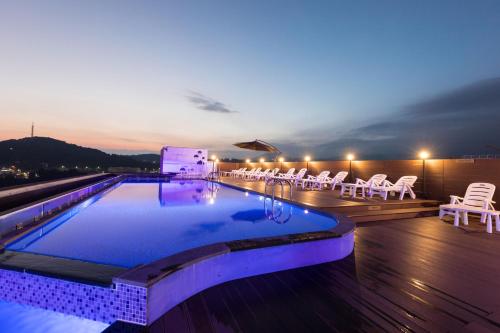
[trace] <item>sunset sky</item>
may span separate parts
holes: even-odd
[[[163,145],[195,146],[208,148],[226,156],[240,156],[230,144],[257,138],[275,143],[291,156],[308,152],[319,157],[336,157],[349,149],[366,156],[399,156],[424,146],[442,155],[482,153],[487,145],[499,145],[499,136],[492,124],[500,122],[500,1],[143,1],[0,1],[0,140],[29,136],[31,122],[35,121],[36,135],[47,136],[112,152],[158,152]]]

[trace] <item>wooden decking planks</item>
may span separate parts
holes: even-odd
[[[340,332],[371,332],[378,331],[441,332],[476,331],[480,329],[493,332],[500,330],[499,314],[500,310],[500,235],[471,232],[457,228],[432,217],[418,219],[383,222],[356,229],[356,243],[354,253],[343,260],[326,264],[242,279],[211,288],[196,295],[176,307],[150,327],[150,332]]]

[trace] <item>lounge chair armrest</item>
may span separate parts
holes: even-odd
[[[454,195],[450,195],[450,204],[458,204],[465,198],[461,197]]]
[[[381,184],[382,187],[390,187],[396,185],[387,180],[384,180]]]
[[[484,200],[484,204],[483,208],[485,209],[489,209],[494,210],[494,208],[493,204],[496,203],[495,201],[486,199]]]
[[[364,179],[356,178],[356,182],[354,183],[359,184],[364,184],[367,182],[363,180]]]

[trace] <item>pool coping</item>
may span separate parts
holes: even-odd
[[[339,222],[336,227],[323,231],[284,235],[280,236],[256,238],[216,243],[187,250],[159,259],[148,264],[143,264],[125,271],[113,279],[116,282],[129,283],[138,286],[145,287],[149,287],[165,277],[196,263],[211,257],[232,252],[292,244],[307,242],[324,240],[334,238],[339,238],[354,231],[355,224],[345,217],[337,214],[330,214],[330,217],[335,218]]]
[[[186,295],[175,296],[169,304],[160,306],[161,310],[156,310],[154,306],[149,304],[151,298],[158,293],[157,289],[164,290],[165,286],[197,267],[210,262],[232,262],[238,258],[245,258],[264,251],[274,251],[274,256],[280,260],[286,256],[281,249],[287,248],[300,254],[304,250],[311,252],[311,259],[304,258],[298,263],[280,263],[276,264],[277,269],[269,268],[260,273],[255,273],[251,270],[240,274],[236,278],[261,274],[269,272],[311,265],[340,259],[351,253],[354,245],[354,232],[355,224],[342,214],[326,212],[313,208],[314,213],[336,219],[337,223],[334,227],[323,231],[283,235],[271,237],[263,237],[217,243],[187,250],[165,257],[147,264],[143,264],[129,269],[116,266],[91,263],[75,259],[58,258],[53,256],[24,253],[0,249],[0,269],[4,269],[93,285],[106,287],[114,289],[118,286],[128,286],[142,290],[147,296],[145,309],[141,309],[141,318],[147,318],[139,321],[126,317],[125,321],[138,323],[142,325],[150,324],[174,305],[185,299]],[[341,254],[326,254],[319,258],[314,258],[311,249],[312,244],[332,249],[333,244],[343,244]],[[261,193],[220,182],[215,183],[244,192],[247,191],[262,195]],[[46,223],[75,205],[80,203],[88,197],[84,197],[73,205],[47,218]],[[280,198],[278,201],[287,202],[299,207],[312,209],[300,203]],[[218,275],[213,277],[214,282],[232,268],[222,267]],[[43,225],[42,223],[26,229],[21,233],[24,235]],[[7,259],[14,257],[12,252],[17,253],[17,259],[9,264]],[[17,235],[14,239],[10,239],[7,244],[23,236]],[[207,286],[196,292],[211,286],[213,282],[207,282]],[[229,277],[226,281],[233,279]]]

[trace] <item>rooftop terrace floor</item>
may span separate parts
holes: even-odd
[[[489,235],[482,232],[468,232],[440,221],[434,217],[382,222],[374,224],[364,224],[356,230],[356,241],[354,253],[343,260],[311,267],[280,272],[233,281],[205,290],[177,306],[150,327],[151,332],[327,332],[347,331],[351,332],[396,331],[423,332],[500,331],[500,234]]]
[[[455,228],[449,223],[441,221],[437,217],[413,218],[360,224],[355,232],[356,241],[354,252],[348,257],[340,261],[299,269],[285,271],[237,280],[213,287],[194,296],[172,309],[149,328],[150,332],[370,332],[378,331],[439,332],[491,332],[500,331],[500,233],[487,234],[483,225],[474,220],[469,228]],[[293,199],[301,202],[309,197],[328,197],[333,198],[333,194],[322,194],[316,191],[310,194],[297,192]],[[324,199],[324,203],[329,205],[333,202]]]

